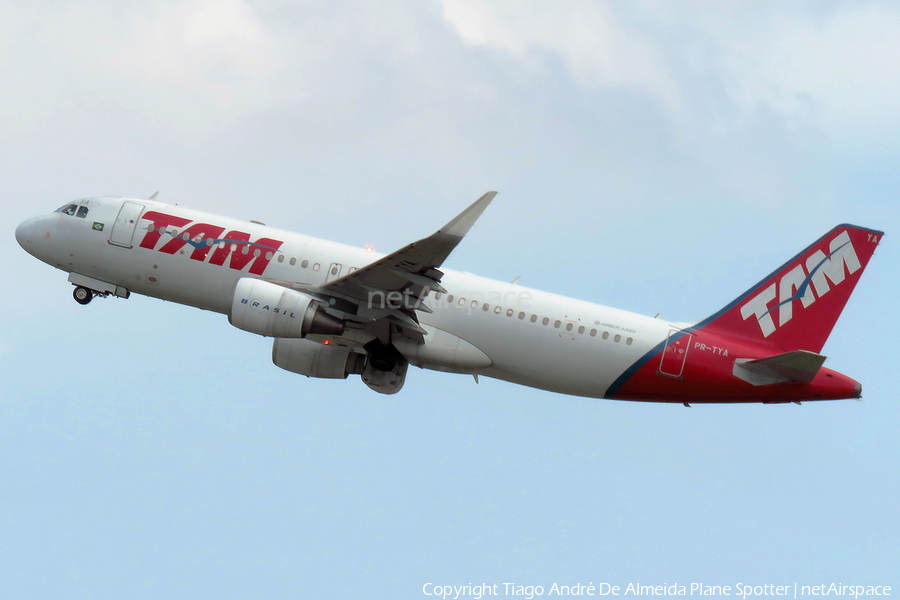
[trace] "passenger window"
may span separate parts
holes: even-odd
[[[559,328],[561,324],[561,322],[560,320],[556,320],[554,324],[555,329],[556,328]]]
[[[289,264],[292,266],[296,265],[296,259],[295,257],[291,257],[289,261]]]
[[[442,298],[442,293],[440,292],[436,292],[434,296],[435,300],[440,300],[441,296]]]
[[[578,333],[581,334],[583,334],[585,330],[585,328],[584,326],[580,326],[578,329]]]
[[[506,315],[509,317],[511,317],[514,313],[513,309],[509,309],[506,311]]]
[[[609,332],[605,331],[604,331],[601,337],[605,340],[609,338]]]
[[[549,318],[548,317],[544,317],[542,320],[542,325],[547,326],[549,322]]]
[[[301,267],[305,269],[308,265],[309,264],[308,260],[303,260],[301,263]]]
[[[284,261],[284,255],[280,254],[278,255],[277,261],[280,263]]]
[[[525,315],[525,313],[524,312],[520,312],[518,316],[519,319],[522,320],[524,319]]]
[[[461,306],[464,306],[466,302],[465,300],[466,299],[461,297],[459,300],[458,304]]]
[[[574,326],[572,323],[568,323],[566,327],[567,332],[568,331],[572,331],[572,330]]]
[[[315,263],[313,267],[314,272],[315,271],[319,271],[320,267],[320,265],[319,263]]]
[[[530,320],[532,323],[536,322],[537,318],[537,316],[536,314],[532,314]]]
[[[616,334],[614,338],[614,342],[618,343],[621,339],[621,335],[620,334]]]
[[[79,218],[84,218],[87,216],[89,209],[85,206],[80,206],[77,210],[77,215],[75,215]]]
[[[477,300],[473,300],[471,303],[471,309],[476,309],[478,304]]]
[[[502,310],[503,309],[499,306],[496,306],[494,310],[495,315],[496,314],[500,314]]]
[[[490,307],[491,306],[487,303],[485,303],[482,308],[484,312],[485,311],[488,311]]]
[[[629,346],[633,343],[633,338],[629,337],[626,340],[626,345],[630,345]]]
[[[590,334],[591,337],[595,337],[597,332],[597,330],[595,329],[591,329]]]
[[[454,296],[451,294],[450,293],[447,297],[447,302],[448,304],[452,304],[454,299]]]

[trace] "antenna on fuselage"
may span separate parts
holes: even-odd
[[[159,192],[157,191],[156,190],[149,198],[149,200],[154,200],[157,196]]]

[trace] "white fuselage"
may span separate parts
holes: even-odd
[[[441,283],[447,293],[430,293],[425,302],[434,312],[417,312],[420,323],[458,336],[488,356],[492,364],[475,373],[542,389],[587,397],[603,397],[612,383],[640,358],[665,341],[670,329],[682,329],[682,325],[444,268]],[[135,223],[132,247],[110,243],[111,231],[124,200],[116,198],[92,198],[80,202],[90,210],[85,219],[57,212],[30,222],[31,254],[63,270],[113,284],[137,293],[225,314],[230,313],[236,282],[244,276],[317,286],[377,260],[381,254],[269,227],[146,200],[132,200],[149,211],[175,215],[193,223],[212,224],[227,231],[247,232],[252,239],[271,238],[282,242],[258,276],[250,273],[252,262],[239,269],[213,262],[215,246],[201,259],[193,257],[196,247],[187,243],[172,253],[162,251],[178,227],[155,233],[159,239],[150,247],[140,247],[148,229]]]

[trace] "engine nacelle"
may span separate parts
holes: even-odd
[[[312,296],[307,294],[259,279],[249,278],[240,278],[235,289],[229,321],[233,325],[243,330],[269,337],[284,338],[302,338],[308,334],[339,335],[343,332],[343,322],[325,312]]]
[[[287,339],[279,338],[274,340],[273,349],[273,363],[282,369],[310,377],[344,379],[349,375],[362,373],[365,362],[365,355],[353,352],[348,348],[335,345],[325,345],[302,339]]]

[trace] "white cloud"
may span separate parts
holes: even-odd
[[[670,76],[660,48],[648,33],[625,22],[604,2],[585,2],[578,0],[563,0],[554,3],[507,0],[441,0],[445,18],[467,44],[497,48],[510,52],[530,64],[531,68],[539,69],[541,53],[557,54],[578,82],[586,86],[636,86],[648,90],[671,107],[677,107],[680,101],[678,87]]]
[[[173,5],[157,5],[150,14],[139,14],[125,20],[127,39],[123,40],[119,52],[108,54],[105,63],[113,66],[119,73],[137,76],[155,76],[179,83],[201,83],[214,76],[217,70],[225,69],[233,74],[261,78],[269,74],[278,63],[277,47],[249,4],[241,0],[199,1]]]
[[[8,170],[31,169],[18,179],[23,190],[50,165],[66,195],[82,175],[84,193],[133,193],[137,177],[148,194],[180,175],[192,193],[235,197],[240,174],[249,194],[268,184],[279,197],[294,197],[298,188],[311,195],[371,198],[376,188],[420,190],[430,185],[455,198],[521,179],[539,167],[556,181],[547,194],[559,193],[560,181],[573,193],[649,199],[711,196],[786,203],[803,191],[794,174],[813,164],[826,136],[851,130],[867,140],[883,136],[882,129],[900,121],[892,102],[897,84],[888,71],[898,52],[888,31],[900,24],[894,8],[858,7],[814,13],[773,3],[641,0],[627,5],[610,1],[563,0],[558,3],[465,0],[299,3],[278,0],[166,1],[127,5],[88,0],[51,10],[0,5],[0,110],[9,117],[0,123]]]
[[[900,125],[897,100],[900,96],[900,82],[895,73],[900,60],[900,38],[895,34],[900,28],[900,13],[897,9],[870,5],[837,10],[822,20],[795,14],[776,14],[764,27],[751,29],[743,36],[726,36],[726,31],[718,31],[717,35],[727,53],[725,63],[733,74],[735,98],[745,104],[765,103],[787,114],[807,114],[832,133],[840,135],[876,134],[886,126],[895,129]]]
[[[885,128],[900,129],[897,99],[900,95],[900,81],[894,72],[900,61],[900,10],[891,4],[871,3],[793,4],[692,1],[675,5],[657,0],[644,0],[625,9],[609,2],[566,0],[555,3],[533,1],[441,0],[446,19],[466,44],[499,49],[517,58],[527,70],[540,72],[545,54],[558,57],[578,84],[587,87],[631,87],[660,100],[675,124],[704,128],[721,128],[721,111],[709,109],[717,101],[712,89],[718,87],[732,107],[724,111],[737,120],[761,108],[821,128],[830,135],[870,138],[880,135]]]
[[[0,59],[0,73],[7,85],[0,98],[6,113],[15,115],[15,126],[25,129],[53,117],[63,116],[69,125],[94,117],[93,110],[107,115],[126,108],[168,127],[197,128],[234,118],[269,102],[271,74],[282,64],[277,39],[270,35],[250,5],[242,0],[197,1],[172,4],[154,3],[116,10],[90,3],[64,5],[53,11],[7,5],[0,9],[0,33],[7,43]]]
[[[411,110],[404,120],[417,130],[416,119],[437,118],[449,94],[469,102],[508,103],[509,86],[521,85],[516,72],[539,86],[552,81],[554,65],[562,65],[574,84],[593,94],[616,88],[654,100],[666,120],[687,137],[694,130],[725,135],[761,107],[797,123],[819,127],[830,134],[875,138],[886,128],[900,128],[896,99],[900,91],[892,66],[900,62],[900,10],[889,4],[834,4],[828,9],[770,3],[713,2],[697,0],[676,6],[659,0],[644,0],[626,6],[604,0],[564,0],[551,4],[529,0],[442,0],[431,6],[396,0],[378,4],[348,2],[328,6],[242,0],[195,0],[114,6],[91,2],[63,5],[53,11],[8,4],[0,7],[0,107],[9,117],[0,129],[23,132],[61,118],[63,127],[95,131],[98,118],[117,114],[177,133],[212,130],[262,112],[287,109],[329,119],[356,118],[371,108],[370,90],[390,87]],[[466,45],[490,49],[513,61],[473,58],[448,42],[448,29]],[[472,71],[491,62],[502,64],[504,81],[494,81],[488,71]],[[449,131],[460,125],[449,121],[443,128]]]

